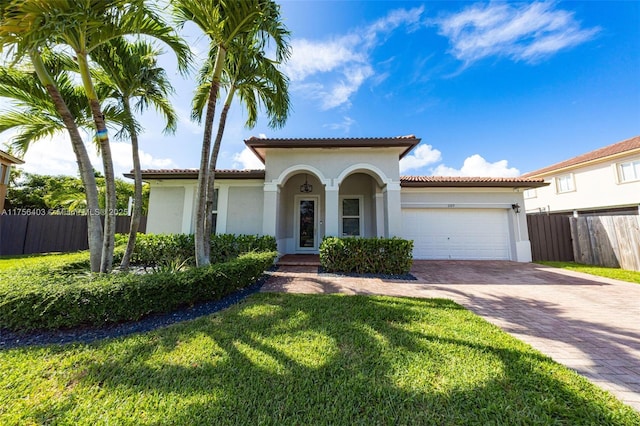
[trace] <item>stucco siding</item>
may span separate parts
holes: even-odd
[[[233,186],[229,188],[228,198],[227,219],[226,233],[235,234],[260,234],[262,230],[263,204],[264,192],[262,187],[235,187]]]
[[[377,167],[389,179],[399,182],[398,150],[393,148],[366,149],[354,148],[341,148],[338,156],[335,149],[310,149],[300,150],[274,149],[267,154],[266,161],[266,182],[278,179],[282,173],[293,165],[308,165],[322,171],[326,179],[336,179],[346,170],[355,164],[366,163]]]
[[[149,207],[149,211],[147,223],[147,232],[152,234],[171,233],[181,233],[183,217],[185,194],[185,187],[181,186],[161,187],[163,186],[153,186],[150,192]]]
[[[526,212],[531,213],[542,211],[563,211],[584,210],[622,206],[640,205],[640,181],[626,182],[618,182],[618,164],[634,160],[640,160],[640,157],[629,157],[610,162],[597,164],[564,172],[545,177],[545,181],[551,185],[535,189],[535,197],[525,198]],[[574,191],[558,193],[557,177],[568,175],[573,176]]]

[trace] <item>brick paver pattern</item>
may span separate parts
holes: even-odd
[[[261,291],[281,291],[301,293],[332,293],[384,295],[452,299],[558,362],[576,371],[640,412],[640,285],[537,265],[502,261],[415,261],[411,272],[418,281],[407,281],[339,276],[332,274],[319,274],[315,266],[283,266],[273,273]]]

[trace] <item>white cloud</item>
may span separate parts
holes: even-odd
[[[284,73],[288,75],[292,82],[292,90],[304,93],[307,97],[320,100],[320,107],[325,110],[349,104],[350,99],[367,79],[375,75],[369,56],[370,52],[381,43],[380,39],[386,36],[401,26],[407,26],[409,31],[413,30],[420,21],[424,8],[420,7],[408,10],[400,9],[392,12],[364,28],[360,28],[348,34],[323,41],[297,39],[292,41],[292,57],[283,67]],[[320,77],[324,78],[322,82],[318,81]]]
[[[432,170],[432,176],[455,176],[478,177],[516,177],[520,175],[520,171],[515,168],[508,168],[508,160],[501,160],[494,163],[490,163],[477,153],[465,159],[461,169],[457,169],[446,166],[442,164]]]
[[[430,145],[421,144],[414,150],[412,154],[406,156],[400,160],[400,172],[404,174],[407,170],[418,169],[428,165],[433,164],[441,160],[441,152]]]
[[[49,140],[44,140],[34,143],[23,157],[25,164],[19,167],[25,171],[31,173],[53,175],[65,175],[78,176],[78,169],[75,155],[67,136],[62,134]],[[131,144],[123,142],[111,142],[112,155],[116,177],[122,178],[122,174],[128,172],[132,169]],[[155,158],[150,154],[140,150],[141,168],[170,168],[177,166],[171,159]],[[87,150],[93,167],[102,173],[102,161],[93,145],[88,145]]]
[[[343,117],[343,121],[340,123],[336,123],[326,124],[323,126],[332,130],[340,130],[344,132],[344,133],[348,133],[352,125],[356,123],[357,122],[353,119],[347,116]]]
[[[240,152],[233,155],[233,169],[264,169],[265,167],[259,158],[247,147]]]
[[[447,16],[437,21],[440,34],[448,38],[452,44],[451,53],[458,59],[470,63],[489,56],[504,56],[516,61],[521,60],[533,62],[554,54],[560,50],[575,46],[591,39],[600,31],[598,27],[583,29],[572,12],[556,9],[554,2],[520,3],[516,4],[491,2],[487,4],[475,4],[466,8],[461,12]]]

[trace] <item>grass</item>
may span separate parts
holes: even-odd
[[[619,268],[615,268],[596,266],[580,264],[573,262],[545,261],[539,261],[537,263],[549,266],[600,276],[640,284],[640,272],[621,269]]]
[[[16,349],[0,351],[0,424],[158,425],[231,424],[299,425],[348,424],[610,424],[625,425],[640,424],[640,415],[586,380],[449,300],[327,295],[258,294],[223,312],[148,333],[94,343]]]
[[[17,268],[29,268],[29,267],[45,265],[52,266],[60,266],[68,263],[88,260],[88,251],[79,251],[81,252],[67,253],[57,253],[35,254],[12,256],[0,256],[0,271]]]

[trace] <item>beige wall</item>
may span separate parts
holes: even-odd
[[[225,233],[236,234],[246,234],[253,235],[262,233],[263,201],[263,197],[264,191],[262,186],[250,186],[248,187],[234,186],[229,187],[228,194],[228,206]]]
[[[147,233],[181,233],[190,234],[194,232],[195,226],[195,211],[197,184],[197,180],[168,179],[164,180],[150,180],[149,214],[147,224]],[[263,203],[263,180],[245,180],[217,179],[215,185],[219,192],[218,201],[217,233],[260,234],[262,229]]]
[[[640,181],[619,183],[617,165],[632,160],[640,160],[639,156],[633,157],[624,157],[613,162],[602,163],[576,169],[551,176],[545,177],[545,181],[551,184],[546,187],[535,189],[535,197],[525,199],[526,212],[531,213],[543,211],[558,212],[578,210],[587,210],[600,208],[634,206],[640,205]],[[556,177],[572,173],[575,191],[563,193],[557,193]]]
[[[147,223],[147,232],[155,234],[172,233],[183,233],[182,222],[184,210],[185,190],[185,186],[169,185],[151,185],[149,204],[149,211]]]

